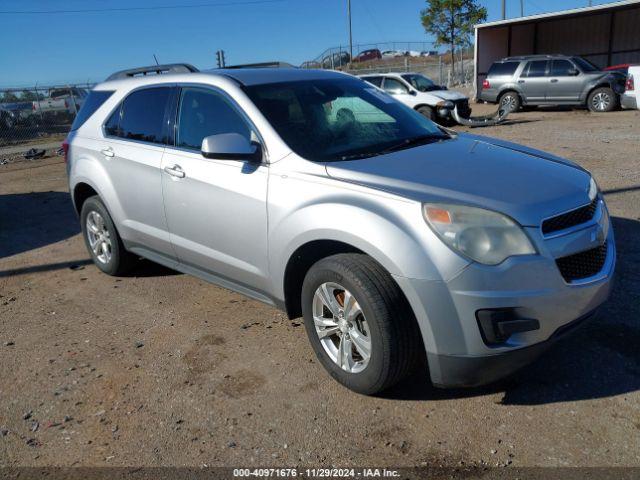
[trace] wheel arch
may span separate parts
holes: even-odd
[[[589,97],[593,91],[599,88],[609,88],[613,90],[612,83],[607,80],[601,79],[600,81],[596,82],[592,85],[589,85],[585,90],[584,96],[582,100],[585,105],[589,98]],[[614,95],[617,95],[614,90]]]
[[[74,208],[77,214],[80,215],[84,203],[87,199],[91,197],[99,194],[95,188],[88,183],[83,181],[76,183],[72,191],[72,197]]]

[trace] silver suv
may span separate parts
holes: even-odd
[[[479,98],[490,103],[498,103],[507,111],[516,111],[522,106],[553,105],[564,105],[585,106],[594,112],[604,112],[614,110],[619,104],[619,95],[624,92],[625,76],[619,72],[603,71],[583,58],[576,56],[552,55],[535,55],[531,56],[509,57],[493,63],[483,82]]]
[[[234,69],[197,73],[189,67],[169,66],[164,74],[136,77],[144,69],[116,74],[91,92],[65,144],[70,190],[89,252],[98,268],[109,275],[121,275],[142,256],[283,309],[291,319],[303,315],[308,337],[321,363],[336,380],[358,392],[372,394],[391,386],[426,362],[433,384],[444,387],[473,386],[491,382],[524,366],[564,333],[591,316],[609,294],[616,253],[607,208],[592,176],[574,163],[540,151],[503,141],[445,130],[371,85],[344,73],[293,69]]]

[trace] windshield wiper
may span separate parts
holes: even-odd
[[[452,138],[448,135],[442,134],[430,134],[426,135],[422,135],[417,137],[406,139],[379,152],[379,154],[383,154],[401,150],[411,148],[416,146],[423,145],[435,142],[442,140]]]

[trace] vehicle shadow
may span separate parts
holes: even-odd
[[[640,316],[640,222],[615,216],[612,220],[615,229],[617,250],[616,279],[611,297],[603,306],[598,316],[568,337],[560,340],[539,359],[510,378],[486,387],[471,389],[442,390],[432,387],[425,372],[408,379],[384,394],[385,398],[407,400],[440,400],[481,396],[489,394],[503,393],[500,405],[535,405],[601,398],[634,392],[640,389],[640,326],[637,320]]]
[[[80,224],[74,210],[68,193],[51,191],[0,195],[0,259],[50,245],[70,238],[80,233]],[[66,268],[75,269],[91,264],[89,257],[84,259],[40,265],[30,265],[10,270],[0,271],[0,278],[10,276],[41,272]],[[147,260],[140,259],[126,276],[131,277],[147,277],[175,275],[180,273]]]
[[[48,192],[38,192],[0,195],[0,258],[6,257],[52,244],[71,237],[79,233],[80,228],[68,193],[52,191]]]

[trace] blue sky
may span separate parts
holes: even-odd
[[[215,50],[224,48],[228,64],[262,61],[277,59],[297,64],[315,57],[328,47],[348,44],[346,13],[346,0],[281,0],[274,3],[176,9],[48,14],[0,14],[0,87],[33,85],[37,81],[39,85],[102,80],[111,72],[124,68],[152,64],[154,52],[162,63],[188,61],[201,69],[215,66]],[[425,0],[352,0],[354,44],[384,41],[429,41],[420,24],[419,12],[425,5]],[[0,11],[68,10],[212,3],[238,3],[242,0],[0,0]],[[564,0],[525,0],[525,15],[585,6],[587,1]],[[500,0],[480,0],[488,9],[489,21],[500,17]],[[507,0],[507,17],[519,16],[519,0]]]

